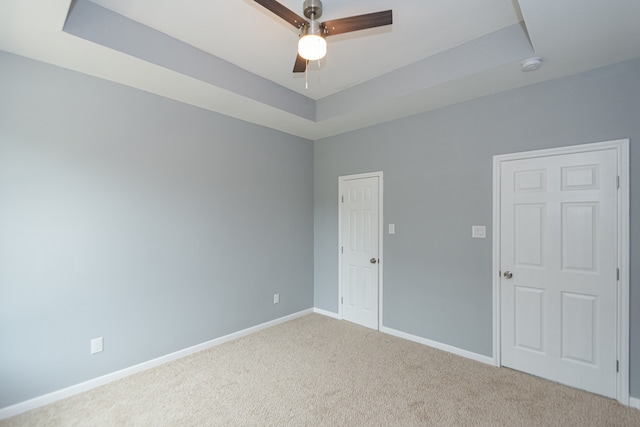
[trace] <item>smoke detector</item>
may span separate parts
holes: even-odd
[[[542,58],[540,57],[532,57],[525,60],[521,63],[521,69],[523,72],[527,72],[536,70],[540,68],[542,62]]]

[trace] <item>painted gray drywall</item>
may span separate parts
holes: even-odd
[[[385,102],[429,89],[448,82],[454,82],[460,79],[486,71],[499,65],[516,62],[534,53],[527,34],[522,24],[518,23],[427,57],[398,69],[348,88],[317,101],[317,122],[348,113],[361,110],[364,106]]]
[[[123,86],[0,52],[0,408],[7,406],[274,319],[313,307],[313,147],[310,141],[223,116]],[[104,336],[104,353],[90,356],[90,338]],[[280,304],[273,305],[273,293],[280,292]]]
[[[574,76],[514,90],[314,142],[315,241],[314,299],[316,307],[333,312],[338,312],[338,176],[375,171],[384,171],[384,224],[396,223],[396,235],[384,235],[384,301],[383,324],[387,327],[487,356],[492,356],[492,289],[491,276],[492,254],[492,156],[499,154],[627,138],[631,141],[631,395],[640,397],[640,262],[636,263],[640,247],[640,132],[640,60],[634,60]],[[488,239],[471,239],[471,225],[487,225]]]

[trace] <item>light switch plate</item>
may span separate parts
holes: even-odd
[[[481,226],[476,225],[472,226],[472,238],[486,238],[486,226]]]
[[[395,234],[395,224],[389,224],[389,226],[388,230],[389,234]]]

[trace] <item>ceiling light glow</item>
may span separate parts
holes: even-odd
[[[308,60],[318,60],[324,57],[327,51],[327,45],[326,40],[322,35],[322,31],[318,22],[313,20],[302,28],[301,36],[298,43],[298,54],[302,57]]]
[[[305,35],[299,39],[298,46],[298,53],[304,58],[308,60],[318,60],[322,58],[326,55],[327,47],[326,41],[323,37],[316,35]]]

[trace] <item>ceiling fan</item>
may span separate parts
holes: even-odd
[[[301,30],[300,38],[298,44],[298,54],[293,69],[293,73],[305,72],[308,60],[318,60],[326,55],[326,37],[334,35],[392,24],[392,10],[388,10],[322,22],[316,21],[322,14],[322,2],[318,0],[305,0],[303,4],[303,13],[309,22],[275,0],[253,0],[297,28]]]

